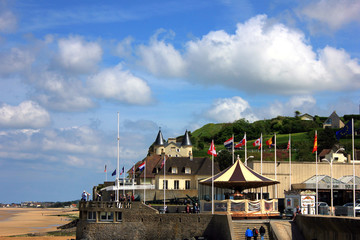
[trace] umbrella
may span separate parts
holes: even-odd
[[[231,189],[241,192],[246,189],[262,187],[277,184],[280,182],[264,176],[256,172],[250,168],[246,166],[238,159],[234,164],[226,169],[219,173],[214,176],[214,185],[215,187]],[[211,186],[212,182],[212,177],[210,177],[200,181],[200,184],[209,185]]]

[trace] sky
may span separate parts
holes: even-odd
[[[360,94],[360,2],[356,0],[319,0],[309,1],[266,0],[250,1],[214,0],[94,1],[90,0],[68,1],[54,1],[40,0],[12,1],[0,0],[0,203],[18,203],[26,201],[67,201],[80,199],[83,190],[90,192],[93,186],[108,180],[115,180],[111,175],[117,164],[118,112],[119,116],[120,168],[130,169],[132,165],[146,156],[149,146],[154,142],[160,127],[165,139],[182,135],[188,130],[193,131],[208,123],[227,123],[243,118],[251,122],[280,116],[294,116],[294,111],[327,117],[335,110],[340,117],[346,114],[359,114]],[[107,164],[107,174],[103,171]]]

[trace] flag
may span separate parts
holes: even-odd
[[[116,169],[115,169],[112,174],[112,176],[115,176],[116,174]]]
[[[124,168],[123,166],[121,173],[120,171],[120,174],[121,176],[124,172]]]
[[[239,148],[246,145],[246,133],[243,138],[239,143],[235,145],[235,148]]]
[[[107,165],[105,165],[104,173],[105,172],[107,172]]]
[[[291,149],[290,148],[290,137],[287,145],[287,150]]]
[[[161,169],[164,167],[166,159],[165,155],[164,158],[161,164]]]
[[[145,160],[143,163],[139,165],[139,169],[142,171],[145,167]]]
[[[232,148],[233,143],[234,145],[234,140],[232,136],[231,138],[227,140],[224,142],[224,146],[227,148]]]
[[[340,138],[349,134],[352,134],[352,121],[348,121],[348,122],[343,128],[336,132],[336,137],[338,141]]]
[[[313,152],[317,151],[317,133],[315,133],[314,144],[312,153],[315,153]]]
[[[254,148],[256,146],[259,146],[259,150],[261,147],[261,140],[259,137],[258,140],[257,138],[253,144]]]
[[[215,156],[216,158],[217,154],[215,148],[214,141],[212,141],[212,142],[209,149],[207,153],[210,155]]]
[[[273,136],[268,140],[267,139],[266,143],[269,147],[270,149],[273,144],[274,146],[275,141],[274,140],[274,136]]]

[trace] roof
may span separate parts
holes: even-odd
[[[183,140],[181,144],[183,146],[192,146],[192,145],[187,129],[184,135]]]
[[[320,152],[319,157],[324,157],[331,152],[331,149],[324,149]]]
[[[154,143],[156,145],[164,145],[164,141],[165,143],[161,130],[159,130],[157,137]]]
[[[273,185],[279,183],[279,182],[270,178],[264,176],[256,172],[250,168],[246,166],[238,159],[234,164],[226,169],[219,173],[214,176],[214,186],[222,188],[231,188],[236,189],[241,191],[245,189],[254,188],[265,186]],[[210,185],[212,184],[212,176],[201,181],[200,182],[201,184]]]
[[[194,157],[191,161],[189,157],[171,157],[166,160],[165,166],[166,168],[166,174],[175,175],[185,175],[185,168],[190,168],[191,170],[191,175],[211,175],[212,171],[211,163],[211,159],[207,157]],[[220,170],[217,162],[215,162],[214,165],[214,172],[215,174],[219,172]],[[171,173],[171,168],[175,167],[178,169],[178,173],[174,174],[175,173]],[[164,172],[164,168],[161,168],[158,174],[163,174]],[[157,167],[160,168],[161,166],[161,162],[160,162]]]
[[[348,184],[353,184],[353,175],[346,175],[348,176],[343,176],[340,178],[338,179],[341,181]],[[360,184],[360,177],[356,176],[355,177],[355,183],[356,185]]]

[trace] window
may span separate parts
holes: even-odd
[[[179,180],[174,180],[174,189],[179,189]]]
[[[185,170],[185,174],[191,174],[191,168],[190,167],[186,167]]]
[[[190,180],[186,180],[185,183],[185,189],[190,189]]]
[[[173,166],[172,171],[171,173],[176,174],[178,173],[178,170],[175,166],[174,168]]]
[[[332,124],[332,119],[330,117],[328,120],[327,118],[326,124]]]
[[[101,212],[100,215],[100,221],[113,221],[113,212]]]
[[[163,190],[165,185],[165,189],[168,189],[168,180],[163,180]]]
[[[180,151],[179,147],[178,149],[176,149],[177,152],[181,152]]]
[[[87,217],[88,221],[96,221],[96,212],[88,212],[88,213]]]
[[[122,212],[117,212],[117,220],[118,222],[122,222]]]

